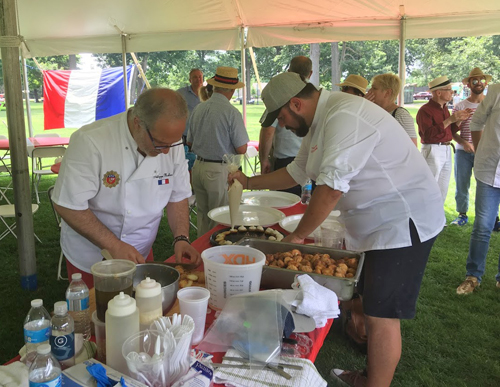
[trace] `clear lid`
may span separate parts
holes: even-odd
[[[54,313],[57,315],[62,315],[66,314],[68,309],[66,301],[59,301],[54,304]]]
[[[128,260],[112,259],[98,262],[91,266],[91,272],[94,276],[103,277],[111,277],[115,278],[125,276],[130,276],[135,272],[136,268],[136,264],[133,262]]]
[[[50,344],[43,344],[37,347],[37,353],[43,355],[49,354],[51,352],[51,348]]]
[[[41,299],[35,299],[31,301],[31,306],[34,307],[39,307],[43,306],[43,300]]]

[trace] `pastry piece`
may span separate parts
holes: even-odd
[[[265,231],[265,234],[270,235],[274,235],[275,231],[273,229],[269,228],[268,227]]]
[[[278,239],[274,236],[269,236],[268,239],[270,241],[275,241]]]
[[[264,232],[264,228],[261,226],[257,226],[256,229],[256,231],[260,232]]]
[[[241,232],[246,232],[247,230],[248,229],[244,226],[240,226],[239,228],[238,226],[238,231]]]
[[[258,229],[254,226],[249,226],[248,230],[254,232]]]

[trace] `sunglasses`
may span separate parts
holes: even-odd
[[[486,82],[486,80],[485,79],[477,80],[479,79],[475,79],[471,81],[471,84],[475,86],[476,85],[480,83],[484,85]]]
[[[145,123],[143,122],[144,127],[153,145],[153,147],[157,150],[162,150],[179,146],[183,145],[182,141],[180,139],[179,142],[171,145],[167,145],[157,146],[155,143],[153,136],[152,136],[150,131]]]

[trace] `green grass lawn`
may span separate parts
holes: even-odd
[[[500,290],[494,287],[500,249],[500,234],[493,233],[491,240],[484,280],[479,291],[469,296],[456,296],[455,289],[463,279],[470,235],[474,218],[474,201],[475,183],[471,189],[470,223],[463,227],[448,226],[442,232],[434,245],[423,281],[416,319],[402,322],[403,348],[402,357],[394,379],[393,386],[409,387],[458,386],[500,386],[500,335],[499,312]],[[54,301],[63,300],[67,282],[56,280],[57,264],[59,257],[59,231],[46,195],[42,193],[40,209],[34,216],[35,231],[42,241],[36,244],[37,265],[39,286],[36,291],[21,290],[17,246],[16,241],[11,235],[1,241],[0,257],[3,264],[3,279],[0,283],[0,308],[2,315],[2,324],[0,328],[0,364],[15,356],[23,341],[22,325],[32,299],[42,298],[48,310],[53,310]],[[365,366],[365,357],[352,346],[339,331],[338,324],[334,324],[315,362],[319,371],[332,386],[329,374],[331,367],[357,369]],[[163,260],[172,255],[171,239],[166,220],[162,220],[158,236],[154,246],[155,260]],[[259,127],[258,122],[263,109],[262,105],[248,105],[247,126],[251,140],[258,140]],[[455,183],[452,177],[445,208],[448,223],[456,217],[454,199]],[[35,133],[42,130],[42,115],[41,104],[32,107],[35,125]],[[43,177],[42,189],[46,189],[55,183],[55,177]],[[55,132],[67,137],[73,130],[66,129]],[[409,110],[414,116],[420,104],[415,104]],[[5,112],[0,112],[0,118],[4,119]],[[5,179],[0,179],[0,184],[5,183]]]

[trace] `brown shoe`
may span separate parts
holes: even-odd
[[[500,281],[497,281],[496,283],[496,287],[499,288],[500,288]]]
[[[342,386],[357,387],[365,387],[367,383],[367,379],[366,370],[352,371],[346,371],[339,369],[332,369],[330,374],[336,381],[340,382]]]
[[[477,278],[473,276],[467,276],[464,282],[461,283],[456,290],[457,294],[470,294],[480,286],[480,284]]]

